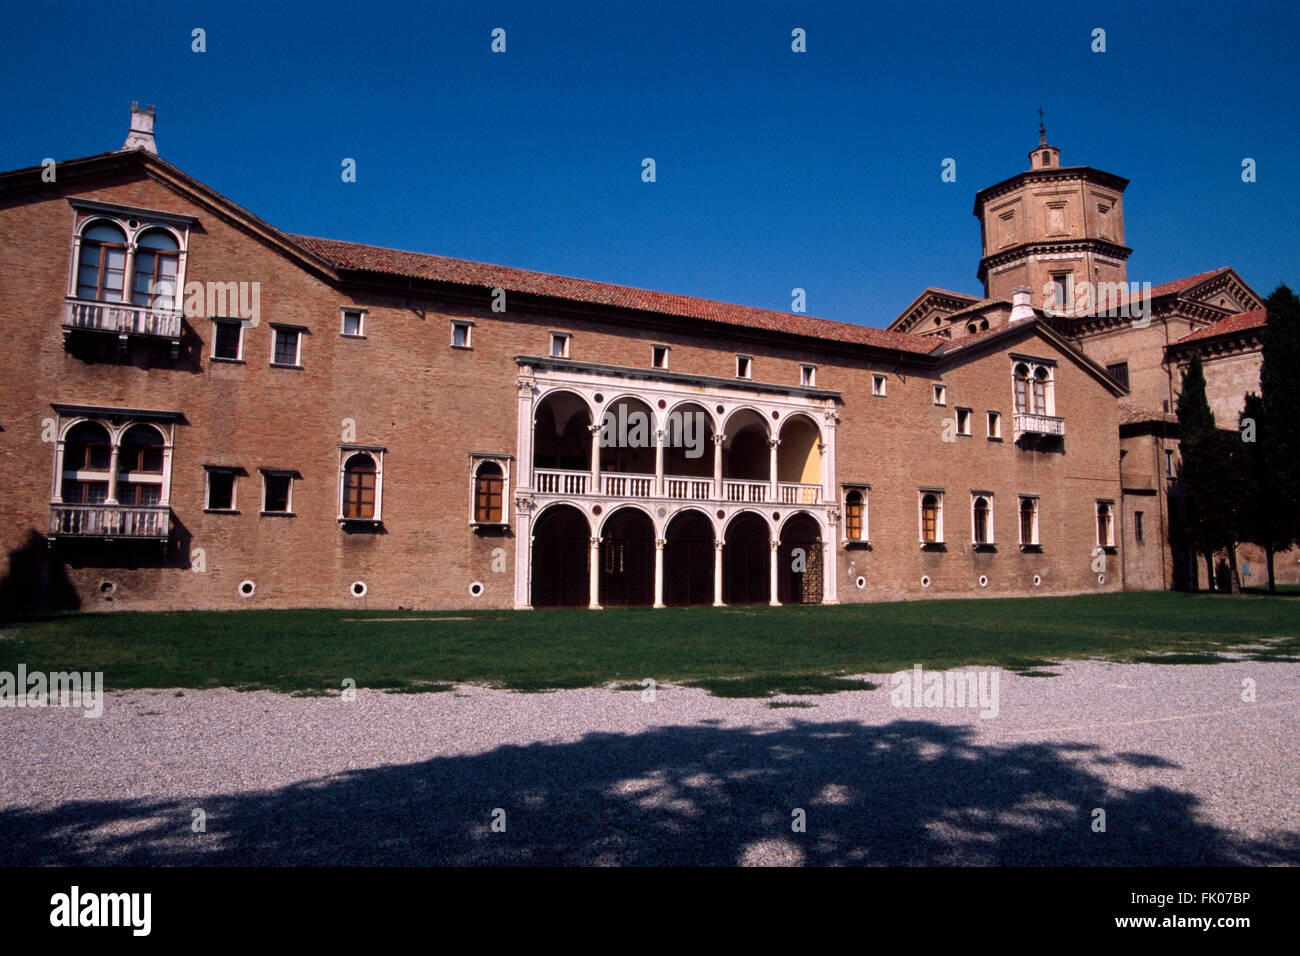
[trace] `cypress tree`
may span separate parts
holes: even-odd
[[[1204,557],[1207,567],[1208,589],[1214,589],[1213,555],[1216,550],[1227,545],[1225,530],[1231,521],[1227,513],[1229,505],[1223,498],[1223,458],[1225,448],[1208,402],[1200,353],[1194,352],[1183,375],[1176,407],[1182,463],[1181,487],[1188,540],[1194,549]]]
[[[1260,381],[1261,389],[1256,432],[1259,485],[1255,490],[1268,512],[1267,524],[1272,529],[1269,535],[1274,550],[1283,551],[1300,540],[1300,300],[1284,283],[1267,298]],[[1270,589],[1273,585],[1272,551],[1262,541],[1268,554]]]

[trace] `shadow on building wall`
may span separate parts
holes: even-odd
[[[50,548],[47,537],[33,530],[21,546],[10,552],[8,571],[0,582],[0,611],[11,612],[81,610],[81,601],[67,573],[67,566],[60,555]]]

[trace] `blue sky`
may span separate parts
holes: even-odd
[[[1300,288],[1300,64],[1295,3],[818,3],[426,2],[422,3],[142,2],[19,5],[7,0],[0,36],[7,90],[0,168],[11,169],[120,147],[132,99],[156,105],[159,155],[284,230],[467,258],[789,311],[793,287],[805,288],[809,314],[882,327],[927,285],[978,294],[979,225],[972,212],[975,191],[1027,168],[1041,104],[1064,165],[1090,165],[1131,179],[1125,201],[1130,280],[1156,283],[1228,264],[1265,295],[1283,281]],[[791,30],[807,30],[807,53],[791,52]],[[957,182],[941,183],[941,161],[957,160]],[[489,51],[495,27],[506,29],[506,54]],[[1257,182],[1240,181],[1245,156],[1257,160]],[[656,159],[657,183],[640,180],[644,157]],[[344,157],[357,159],[357,182],[340,179]],[[206,30],[206,53],[190,51],[194,27]],[[1090,51],[1096,27],[1106,29],[1106,53]]]

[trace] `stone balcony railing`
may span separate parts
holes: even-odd
[[[789,482],[777,482],[775,499],[770,481],[724,479],[722,483],[723,491],[721,498],[716,494],[714,478],[706,478],[665,475],[662,480],[662,491],[658,491],[655,475],[602,472],[599,477],[599,496],[622,498],[662,498],[697,501],[723,501],[733,503],[768,503],[819,505],[824,503],[821,485]],[[591,472],[553,469],[533,469],[534,490],[537,494],[576,497],[587,496],[593,486]]]
[[[132,335],[170,340],[175,354],[179,346],[182,323],[181,311],[120,303],[99,302],[67,298],[62,322],[65,338],[72,331],[88,331],[117,334],[124,346],[127,337]]]
[[[1016,412],[1014,416],[1014,428],[1017,436],[1024,434],[1064,437],[1064,419],[1059,417],[1020,412]]]
[[[85,537],[147,539],[166,539],[170,532],[170,508],[163,506],[128,506],[108,504],[74,504],[52,503],[51,507],[49,533],[50,537]]]

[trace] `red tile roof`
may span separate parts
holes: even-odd
[[[1177,340],[1174,344],[1179,345],[1223,335],[1264,327],[1266,320],[1266,308],[1260,308],[1226,317]]]
[[[315,237],[295,235],[291,239],[338,268],[479,287],[494,288],[585,303],[709,321],[919,354],[931,353],[940,343],[913,335],[835,321],[684,296],[433,255]]]
[[[1145,294],[1139,287],[1136,302],[1152,301],[1163,296],[1179,294],[1223,273],[1230,271],[1230,267],[1221,267],[1216,269],[1164,283],[1153,287]],[[1109,304],[1106,311],[1117,308],[1122,308],[1130,299],[1125,295]],[[1061,318],[1084,318],[1106,313],[1095,310],[1078,316],[1065,315]],[[1125,285],[1126,290],[1132,287]]]

